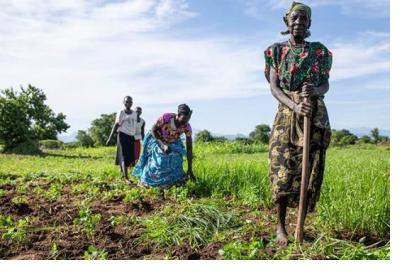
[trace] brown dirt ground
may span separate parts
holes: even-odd
[[[0,214],[4,216],[11,216],[15,221],[29,216],[30,222],[25,241],[20,244],[14,241],[0,240],[0,259],[51,259],[50,251],[54,242],[58,246],[58,259],[82,259],[89,245],[93,245],[97,248],[103,248],[108,254],[108,259],[162,259],[166,256],[179,259],[218,259],[218,250],[224,245],[219,243],[211,244],[200,250],[194,250],[187,246],[183,246],[171,248],[158,248],[149,244],[139,244],[135,241],[141,233],[141,229],[136,226],[121,224],[113,226],[109,221],[110,216],[127,215],[143,216],[161,210],[164,206],[174,202],[166,199],[146,200],[131,204],[127,204],[122,201],[122,197],[115,197],[108,202],[92,201],[89,206],[93,213],[101,213],[101,219],[96,228],[94,236],[90,238],[82,231],[80,226],[74,225],[73,221],[78,215],[78,206],[79,197],[71,194],[71,186],[65,186],[62,190],[61,194],[56,201],[50,201],[34,194],[30,191],[23,194],[18,194],[13,185],[2,185],[1,189],[6,190],[6,195],[0,198]],[[11,201],[16,196],[27,198],[27,203],[16,204]],[[39,186],[45,190],[50,186],[49,182],[38,182],[30,187]]]
[[[51,201],[34,194],[30,189],[38,185],[45,190],[50,186],[50,182],[41,180],[29,184],[29,192],[21,194],[17,193],[15,185],[1,185],[0,189],[6,190],[6,194],[0,198],[0,214],[4,216],[11,216],[14,221],[22,218],[29,217],[30,221],[25,241],[19,245],[17,242],[0,239],[0,259],[51,259],[50,251],[53,244],[57,244],[58,252],[57,259],[84,259],[84,253],[91,244],[97,248],[106,250],[109,259],[162,259],[166,258],[192,260],[220,259],[219,251],[225,244],[221,242],[211,243],[202,248],[195,250],[187,245],[164,248],[158,247],[152,244],[143,244],[136,241],[143,230],[136,225],[125,224],[112,225],[109,220],[112,215],[139,216],[150,215],[175,202],[169,199],[153,198],[147,198],[132,204],[127,204],[122,201],[123,196],[115,197],[108,201],[91,201],[89,206],[93,213],[101,213],[101,220],[98,224],[94,235],[90,238],[82,231],[80,226],[74,224],[74,219],[78,216],[79,206],[79,195],[73,195],[70,185],[64,186],[57,200]],[[249,241],[255,238],[260,238],[266,246],[269,242],[276,229],[271,219],[266,219],[267,215],[275,215],[275,210],[267,209],[263,215],[254,217],[249,209],[240,209],[241,215],[244,220],[249,220],[253,223],[262,223],[264,229],[246,233],[239,238],[244,241]],[[290,211],[287,222],[289,233],[293,233],[296,222],[296,211]],[[308,242],[316,238],[315,233],[307,227],[305,235]],[[16,205],[12,200],[16,196],[25,197],[28,202]],[[340,233],[340,238],[358,241],[361,237],[346,236],[349,233]],[[377,243],[377,238],[367,237],[364,243],[371,244]],[[275,250],[267,245],[266,250],[267,255],[271,256],[275,255]]]

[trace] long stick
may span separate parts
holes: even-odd
[[[297,242],[302,243],[303,241],[303,230],[307,207],[307,193],[309,178],[309,165],[310,131],[310,118],[307,116],[305,116],[304,120],[303,157],[302,158],[302,172],[301,185],[299,207],[298,214],[296,231],[295,235]],[[308,102],[308,97],[304,97],[304,102]]]

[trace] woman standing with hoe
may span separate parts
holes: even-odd
[[[310,35],[309,28],[311,24],[311,8],[301,3],[293,2],[283,19],[287,27],[287,31],[281,33],[285,35],[290,34],[288,41],[273,44],[265,50],[265,76],[270,85],[271,94],[279,101],[278,111],[273,124],[269,147],[269,177],[273,190],[278,215],[277,232],[277,243],[281,246],[286,246],[288,241],[285,223],[287,207],[296,207],[298,203],[301,185],[303,142],[303,120],[305,116],[310,117],[310,144],[307,195],[307,210],[312,212],[319,197],[321,185],[323,180],[326,150],[330,142],[331,131],[327,112],[323,98],[329,87],[328,80],[332,62],[332,54],[324,45],[318,42],[308,42],[304,40]],[[307,101],[303,100],[304,96],[308,96]]]

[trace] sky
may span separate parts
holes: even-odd
[[[264,66],[263,52],[269,45],[288,39],[280,34],[286,27],[281,19],[292,1],[272,0],[113,0],[109,1],[97,0],[0,0],[0,89],[26,87],[29,83],[43,90],[47,96],[47,103],[56,113],[63,112],[70,127],[68,133],[89,128],[92,120],[106,113],[118,112],[122,107],[122,100],[125,95],[132,95],[135,105],[141,106],[148,128],[164,112],[176,112],[178,104],[187,103],[194,110],[190,124],[197,130],[207,129],[216,134],[249,134],[257,124],[272,124],[278,103],[272,96],[263,74]],[[312,7],[311,41],[320,41],[333,52],[333,65],[330,74],[330,89],[325,98],[332,128],[338,129],[377,128],[389,131],[390,99],[390,9],[388,0],[313,0],[304,2]]]

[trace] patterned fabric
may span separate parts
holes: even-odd
[[[272,128],[269,146],[269,177],[273,192],[275,201],[279,198],[284,196],[288,197],[288,206],[294,207],[298,206],[301,180],[303,148],[300,144],[303,139],[294,139],[294,121],[303,134],[303,117],[297,116],[286,106],[280,103]],[[275,70],[279,80],[278,85],[294,102],[299,103],[302,99],[300,95],[303,83],[307,80],[317,87],[328,81],[332,60],[332,54],[325,46],[317,42],[307,42],[303,48],[290,47],[288,42],[273,44],[265,52],[265,75],[268,81],[271,67]],[[308,188],[308,211],[312,211],[319,197],[324,171],[326,150],[330,142],[331,131],[326,107],[322,97],[311,99],[313,110],[311,126],[310,159],[310,172]]]
[[[292,3],[286,15],[287,17],[292,11],[301,10],[302,10],[306,12],[309,18],[311,18],[311,8],[308,6],[302,3],[296,2],[292,2]]]
[[[160,138],[160,140],[168,144],[173,143],[178,140],[180,136],[184,133],[188,137],[192,137],[192,129],[189,123],[188,123],[179,127],[175,127],[175,120],[176,114],[172,113],[166,113],[160,117],[157,121],[155,125],[155,129],[156,133]]]
[[[140,178],[140,184],[147,186],[165,188],[185,182],[185,174],[183,168],[183,157],[185,153],[185,149],[181,139],[178,138],[175,143],[168,145],[171,151],[168,155],[164,154],[154,136],[149,132],[146,136],[143,143],[143,152],[139,161],[133,171],[132,175]]]
[[[270,69],[272,66],[275,70],[279,80],[279,87],[287,91],[297,91],[301,89],[303,82],[308,81],[317,87],[328,81],[330,71],[332,63],[332,53],[322,44],[318,42],[307,42],[303,48],[290,47],[289,41],[281,43],[277,43],[267,48],[265,52],[265,77],[269,80]],[[315,126],[331,131],[327,110],[323,98],[324,97],[312,99],[312,104],[314,108],[313,122]]]
[[[299,200],[299,194],[301,182],[303,147],[295,145],[291,143],[291,126],[290,124],[292,112],[289,108],[284,105],[279,105],[278,111],[273,124],[269,145],[269,178],[273,191],[274,201],[283,196],[288,196],[288,205],[291,207],[297,207]],[[310,178],[308,186],[307,202],[309,211],[313,211],[315,205],[318,200],[324,172],[326,150],[330,141],[330,132],[312,125],[311,128],[310,161]]]
[[[294,91],[300,89],[304,81],[308,78],[316,87],[322,84],[328,80],[332,62],[332,54],[324,45],[319,42],[307,42],[303,48],[291,47],[288,41],[281,43],[277,43],[267,48],[265,52],[265,75],[269,76],[270,67],[274,68],[279,78],[280,83],[279,86],[290,91]]]

